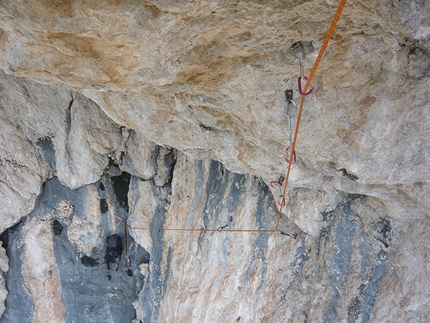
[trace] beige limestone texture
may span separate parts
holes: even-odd
[[[52,233],[51,228],[51,222],[46,219],[36,218],[26,224],[25,251],[22,272],[27,289],[34,301],[33,322],[40,323],[49,321],[57,323],[66,322],[65,317],[65,309],[61,299],[61,292],[60,275],[54,254]]]
[[[1,224],[2,228],[7,227],[18,221],[20,217],[30,212],[34,206],[34,202],[40,192],[41,185],[48,177],[50,173],[48,165],[39,158],[39,150],[30,142],[37,142],[39,138],[44,138],[50,134],[59,132],[61,108],[67,108],[68,95],[67,91],[58,87],[46,87],[27,80],[7,76],[0,70],[1,84],[1,93],[0,98],[2,130],[0,134],[2,143],[0,148],[1,168],[0,190],[2,194],[1,205],[1,210],[4,220]],[[49,119],[58,121],[53,122]]]
[[[306,74],[310,71],[336,7],[336,1],[203,1],[181,2],[172,1],[142,2],[123,1],[100,3],[89,1],[67,2],[49,2],[31,1],[3,2],[1,10],[2,50],[0,65],[8,73],[27,77],[42,83],[59,84],[84,94],[99,105],[116,123],[134,130],[148,140],[167,147],[173,147],[200,157],[219,160],[232,170],[260,175],[267,183],[286,171],[283,161],[284,148],[288,140],[283,89],[297,87],[298,62],[289,48],[294,41],[303,40],[312,42],[315,49],[304,61]],[[382,185],[391,190],[399,190],[418,202],[408,213],[415,217],[423,217],[429,204],[421,198],[429,195],[428,131],[429,127],[428,78],[427,20],[424,13],[428,11],[428,5],[419,3],[404,4],[349,1],[343,13],[314,81],[314,94],[306,102],[297,149],[298,158],[318,169],[327,161],[357,176],[364,194],[373,194],[369,185]],[[100,147],[91,147],[91,133],[82,132],[73,124],[71,131],[79,135],[74,142],[87,151],[87,159],[72,158],[68,165],[59,144],[59,168],[73,167],[76,162],[77,174],[65,169],[58,173],[62,181],[73,187],[83,185],[83,176],[94,181],[107,161],[97,154],[117,147],[117,134]],[[72,105],[72,118],[87,118],[78,101]],[[384,202],[387,206],[395,202],[398,194],[384,194]],[[420,186],[419,190],[409,190],[412,185]],[[292,176],[292,185],[300,186]],[[348,192],[348,184],[339,188]]]
[[[60,181],[73,189],[83,186],[85,184],[94,182],[99,179],[109,162],[109,158],[119,146],[121,138],[121,131],[112,121],[105,117],[92,101],[81,95],[76,95],[70,103],[66,113],[65,128],[66,132],[65,137],[59,140],[65,140],[56,146],[54,138],[53,140],[56,150],[57,173]],[[74,144],[77,148],[73,148]]]
[[[98,180],[109,162],[109,157],[114,161],[119,154],[115,151],[120,150],[122,134],[120,127],[107,118],[101,110],[89,99],[81,95],[72,93],[64,88],[46,86],[29,81],[25,79],[12,77],[1,72],[0,98],[2,130],[0,134],[2,144],[0,148],[1,158],[1,169],[0,188],[3,195],[1,211],[5,220],[2,224],[6,227],[17,222],[19,218],[31,211],[35,201],[40,192],[41,185],[47,179],[55,175],[66,185],[74,189]],[[43,155],[47,152],[39,144],[48,142],[51,147],[52,156],[48,158]],[[45,161],[50,158],[50,165]]]
[[[73,218],[67,228],[68,240],[75,244],[79,251],[87,255],[91,255],[93,248],[96,248],[103,244],[102,234],[100,224],[101,224],[100,203],[100,198],[94,185],[88,185],[87,202],[87,206],[85,214],[74,214]]]
[[[351,313],[351,303],[361,290],[364,295],[362,302],[371,298],[373,283],[378,279],[384,277],[379,283],[379,290],[371,320],[394,322],[413,320],[425,321],[429,314],[426,308],[429,302],[428,282],[430,269],[426,264],[428,248],[418,241],[426,241],[429,230],[427,220],[390,219],[392,230],[387,237],[380,229],[381,219],[387,218],[387,211],[378,198],[361,196],[353,201],[351,205],[353,216],[347,220],[339,214],[344,206],[339,209],[346,197],[345,193],[338,192],[335,197],[324,194],[320,191],[297,189],[288,197],[302,202],[288,205],[291,213],[290,219],[283,218],[280,225],[281,230],[290,234],[299,234],[297,239],[280,234],[253,233],[189,232],[165,231],[162,268],[166,268],[170,252],[172,253],[167,288],[161,303],[160,321],[169,322],[216,322],[233,321],[238,318],[245,322],[298,322],[307,319],[311,321],[330,321],[325,311],[334,299],[333,295],[341,292],[336,314],[349,322],[370,320],[364,310],[355,317]],[[172,202],[165,219],[165,228],[196,228],[203,227],[216,228],[228,223],[227,229],[249,229],[262,228],[255,220],[261,215],[257,209],[263,202],[270,224],[274,223],[277,215],[276,208],[267,201],[258,200],[258,183],[251,178],[230,176],[223,195],[234,187],[240,188],[241,198],[233,212],[216,213],[216,222],[209,216],[209,222],[195,215],[214,211],[207,207],[208,201],[217,197],[205,195],[208,184],[209,162],[198,162],[179,154],[173,178]],[[321,232],[318,238],[303,234],[294,222],[300,224],[301,220],[294,217],[312,213],[302,205],[307,203],[327,206],[325,210],[313,211],[317,214],[326,213],[326,219],[320,219]],[[342,254],[344,239],[350,239],[353,246],[346,276],[342,272],[341,258],[336,258],[337,253]],[[343,282],[338,291],[331,289],[337,279]],[[351,230],[349,235],[343,235],[344,230]],[[354,229],[344,225],[347,221]],[[233,216],[233,221],[229,223],[229,216]],[[227,194],[223,199],[228,203]]]
[[[156,146],[154,143],[150,142],[143,136],[135,131],[131,131],[129,139],[126,143],[127,146],[125,150],[126,153],[123,157],[123,163],[121,169],[130,173],[144,180],[148,180],[154,176],[156,171],[155,166],[152,162],[152,155],[156,148]]]
[[[288,137],[284,90],[297,87],[298,62],[289,48],[297,40],[311,41],[315,50],[304,59],[305,73],[310,71],[338,2],[330,0],[300,1],[48,1],[0,1],[0,216],[1,232],[32,211],[43,183],[54,175],[73,190],[98,180],[112,160],[133,176],[129,193],[131,226],[147,228],[160,203],[168,211],[165,226],[200,226],[202,219],[194,216],[204,211],[204,196],[195,197],[197,187],[206,185],[209,159],[214,159],[249,178],[234,223],[255,229],[256,200],[251,174],[262,178],[267,184],[286,172],[284,157]],[[429,3],[424,1],[367,1],[349,0],[313,82],[314,92],[306,101],[297,146],[298,163],[292,168],[289,193],[280,228],[297,233],[304,231],[314,240],[328,226],[321,214],[335,211],[348,193],[367,196],[352,203],[358,227],[352,241],[357,247],[364,235],[375,239],[369,249],[371,269],[386,263],[387,274],[381,283],[372,318],[379,321],[428,322],[429,287],[428,248],[430,193],[430,146],[429,55],[430,45]],[[199,241],[197,233],[166,233],[163,262],[167,259],[168,247],[174,247],[172,270],[159,316],[166,321],[222,322],[242,316],[241,322],[304,322],[304,307],[311,322],[320,320],[331,299],[330,278],[325,274],[330,267],[329,251],[336,250],[335,238],[331,236],[320,255],[315,240],[306,256],[313,260],[300,270],[300,289],[286,290],[284,281],[293,281],[298,267],[284,267],[293,262],[298,239],[286,244],[277,236],[268,237],[264,261],[251,246],[255,242],[251,236],[225,236],[206,234]],[[41,279],[49,282],[46,307],[35,307],[41,321],[59,292],[50,235],[41,235],[47,226],[40,219],[27,225],[30,232],[46,246],[38,259],[25,258],[28,288],[33,297],[40,300]],[[372,279],[370,268],[359,276],[355,271],[361,258],[358,246],[353,252],[350,275],[345,278],[338,315],[346,317],[349,302],[366,278]],[[373,229],[380,217],[392,220],[393,242],[388,249],[389,264],[381,257],[384,244]],[[163,162],[173,147],[180,152],[174,173],[172,198],[161,186],[169,180]],[[91,232],[97,232],[96,191],[88,206],[94,217],[79,223],[78,217],[72,221],[77,242],[90,222]],[[151,252],[153,244],[149,231],[131,231],[137,242]],[[51,140],[56,164],[48,163],[37,143]],[[52,277],[34,271],[36,260],[53,269]],[[81,250],[89,253],[99,237],[90,244],[81,244]],[[60,304],[52,315],[60,320],[64,312]],[[203,160],[201,179],[196,170],[196,160]],[[287,295],[276,304],[269,302],[273,295]],[[157,181],[159,201],[148,181]],[[156,162],[152,160],[156,145],[161,146]],[[269,212],[274,222],[277,214],[275,204]],[[137,303],[138,317],[146,315]],[[112,224],[114,228],[116,215],[109,213]],[[230,214],[219,214],[225,220],[227,224]],[[280,198],[276,187],[272,196]],[[193,253],[198,247],[202,255]]]
[[[129,223],[132,227],[141,228],[146,228],[150,227],[151,218],[155,212],[159,202],[152,192],[150,183],[148,181],[144,181],[138,178],[133,178],[130,184],[129,196],[130,202],[130,214]],[[147,250],[150,252],[152,251],[152,241],[149,231],[141,230],[132,230],[131,233],[136,241]]]

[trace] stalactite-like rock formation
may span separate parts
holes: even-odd
[[[314,93],[306,99],[297,146],[297,162],[293,167],[278,233],[270,232],[277,224],[280,190],[269,183],[286,174],[285,145],[289,142],[284,90],[293,89],[297,101],[298,60],[290,47],[297,40],[306,43],[305,74],[310,71],[337,6],[337,1],[42,1],[0,1],[0,271],[0,322],[423,322],[430,320],[429,266],[427,242],[430,238],[429,140],[430,6],[423,1],[349,1],[312,84]],[[123,239],[122,257],[110,264],[105,237],[115,232]],[[159,230],[184,227],[198,231]],[[261,232],[236,232],[243,229]]]

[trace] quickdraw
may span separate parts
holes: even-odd
[[[283,181],[286,179],[281,175],[278,180],[272,181],[270,182],[270,186],[273,188],[275,188],[275,185],[279,186],[280,196],[278,196],[282,198],[282,189]],[[281,200],[282,201],[277,203],[281,206],[283,202],[283,206],[285,206],[285,200],[281,199]]]
[[[299,42],[292,45],[301,46],[301,55],[299,55],[300,71],[301,74],[299,80],[299,91],[301,96],[300,104],[298,110],[298,115],[297,119],[296,128],[293,141],[293,145],[291,145],[291,149],[293,156],[290,155],[290,162],[292,157],[294,158],[295,149],[301,117],[303,109],[304,101],[304,96],[309,95],[313,89],[310,84],[314,76],[318,66],[322,58],[338,22],[343,9],[346,4],[347,0],[341,0],[338,7],[334,17],[328,30],[325,38],[314,64],[310,74],[309,73],[309,78],[305,78],[303,70],[303,60],[305,55],[303,45]],[[288,184],[291,168],[292,164],[289,164],[285,179],[285,183],[282,196],[282,201],[284,202]],[[280,209],[278,213],[278,217],[276,226],[275,231],[278,231],[281,218],[282,210],[285,203],[282,203]],[[302,91],[301,84],[302,79],[307,81]]]
[[[286,90],[285,93],[287,102],[286,109],[286,114],[288,119],[289,137],[289,143],[287,147],[286,148],[287,154],[285,160],[289,164],[291,159],[294,161],[290,162],[293,164],[296,163],[296,156],[294,151],[293,156],[293,158],[292,159],[288,152],[291,147],[292,147],[293,143],[292,130],[292,126],[291,121],[293,117],[290,107],[291,104],[295,106],[297,109],[297,105],[293,99],[293,90]]]

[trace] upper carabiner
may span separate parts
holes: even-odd
[[[299,41],[295,43],[291,46],[291,50],[295,51],[295,56],[299,59],[300,71],[300,76],[298,79],[298,89],[301,96],[306,96],[311,94],[313,90],[312,86],[308,92],[303,92],[301,83],[303,79],[304,80],[306,81],[309,79],[304,75],[304,71],[303,62],[306,56],[306,51],[305,47],[310,47],[306,49],[308,49],[310,53],[311,51],[312,53],[313,49],[312,43],[308,42]]]

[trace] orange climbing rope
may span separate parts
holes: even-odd
[[[335,15],[329,28],[322,46],[308,78],[305,86],[302,93],[306,93],[314,76],[318,66],[327,47],[342,12],[347,0],[341,0]],[[291,146],[290,160],[289,160],[287,172],[285,178],[285,183],[281,200],[280,205],[276,227],[274,231],[278,231],[279,226],[283,207],[285,204],[285,198],[289,179],[292,163],[293,161],[300,123],[304,102],[305,96],[302,95],[299,106],[297,120],[294,136],[293,143]]]

